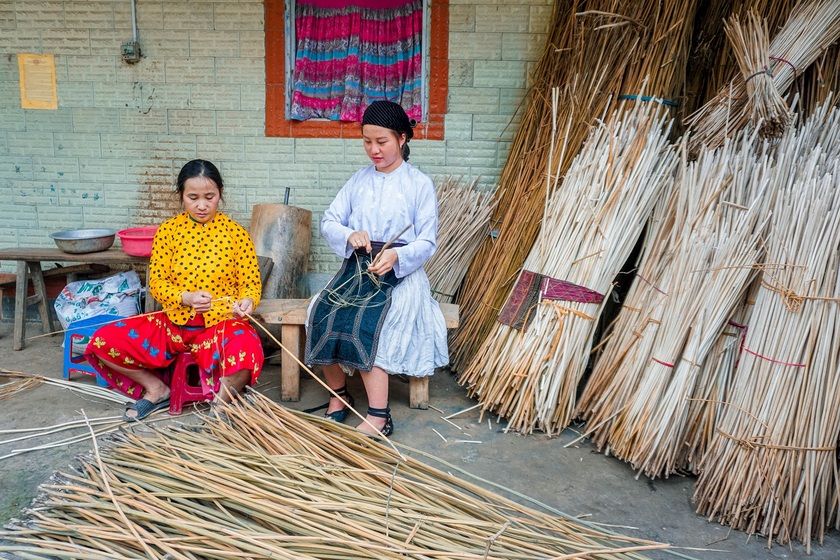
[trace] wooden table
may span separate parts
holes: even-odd
[[[29,304],[37,302],[43,328],[45,333],[55,332],[48,304],[45,282],[41,262],[65,262],[99,264],[109,265],[114,264],[126,264],[148,266],[149,258],[130,256],[121,249],[112,248],[107,250],[93,253],[76,254],[66,253],[56,248],[30,247],[13,247],[0,250],[0,261],[17,261],[16,288],[14,318],[14,335],[13,348],[18,351],[24,348],[25,336],[26,312]],[[146,277],[146,311],[154,310],[155,303],[148,291],[149,276],[147,272]],[[27,297],[28,283],[31,279],[35,295]]]

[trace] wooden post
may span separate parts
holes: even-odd
[[[299,401],[299,389],[300,367],[296,361],[284,353],[281,360],[281,401]],[[300,351],[300,333],[303,329],[300,325],[288,324],[283,324],[281,328],[281,343],[291,352],[298,352],[298,358],[303,357]]]
[[[268,278],[264,283],[263,298],[293,299],[302,296],[299,284],[308,266],[308,259],[311,242],[312,215],[311,211],[282,204],[267,204],[256,204],[252,210],[250,233],[255,246],[257,255],[270,257],[274,263]]]
[[[428,375],[423,377],[410,377],[410,397],[409,402],[410,408],[423,409],[428,409],[429,397],[428,389],[429,387],[429,379]]]

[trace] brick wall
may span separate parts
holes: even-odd
[[[51,246],[48,232],[77,227],[129,227],[157,223],[179,211],[173,192],[175,175],[185,161],[199,156],[218,164],[227,183],[225,212],[247,227],[253,204],[283,201],[285,186],[291,189],[290,204],[313,210],[314,234],[309,266],[313,272],[333,272],[337,261],[321,240],[316,228],[324,208],[353,171],[368,163],[359,140],[266,138],[264,134],[265,78],[264,9],[263,2],[166,0],[136,2],[138,37],[145,58],[133,66],[121,61],[119,45],[132,39],[131,0],[31,0],[0,2],[0,238],[0,247],[20,245]],[[449,104],[443,141],[412,141],[412,162],[433,177],[451,175],[477,178],[490,189],[498,177],[518,123],[510,121],[527,87],[529,74],[542,49],[551,9],[550,0],[450,0],[450,37]],[[58,111],[20,109],[18,53],[54,54],[59,104]],[[0,271],[13,271],[12,263],[1,263]]]

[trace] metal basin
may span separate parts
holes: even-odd
[[[116,234],[116,230],[104,228],[98,229],[79,229],[62,231],[50,234],[59,249],[64,252],[74,254],[98,252],[106,250],[112,246],[114,242]]]

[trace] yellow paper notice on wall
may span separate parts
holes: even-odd
[[[54,56],[50,54],[19,54],[18,59],[20,79],[21,105],[22,109],[35,109],[58,110]]]

